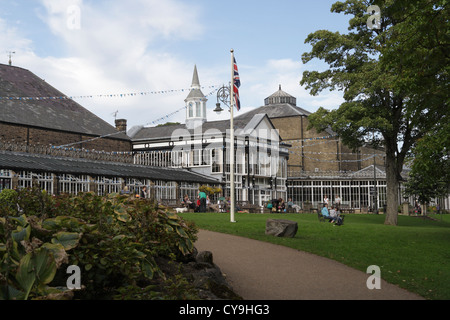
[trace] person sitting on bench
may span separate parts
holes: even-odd
[[[333,222],[333,218],[330,216],[327,206],[329,205],[326,203],[324,203],[324,205],[321,211],[323,218],[326,219],[331,220],[328,222]]]

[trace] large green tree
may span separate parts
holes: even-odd
[[[408,181],[405,185],[405,194],[412,196],[416,196],[421,203],[427,203],[432,199],[447,196],[450,192],[450,123],[447,116],[445,122],[418,141],[416,145],[412,150],[412,156],[410,161],[411,170]]]
[[[311,125],[321,130],[329,126],[338,133],[345,144],[355,149],[364,144],[371,143],[383,146],[386,152],[387,200],[386,224],[397,225],[397,208],[399,184],[406,157],[417,141],[437,127],[444,115],[448,113],[448,56],[449,48],[448,7],[447,0],[418,0],[404,1],[382,0],[378,1],[349,0],[334,3],[330,11],[350,15],[348,32],[343,34],[326,30],[319,30],[309,35],[305,42],[311,44],[313,50],[303,54],[302,59],[305,64],[316,58],[322,60],[330,67],[321,71],[305,71],[300,84],[305,85],[313,96],[324,90],[342,90],[345,101],[336,109],[330,111],[322,108],[309,117]],[[375,16],[367,9],[373,5],[379,6],[379,15]],[[374,18],[379,19],[373,28],[371,22]]]

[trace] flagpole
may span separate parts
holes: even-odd
[[[231,72],[230,95],[230,144],[231,148],[230,149],[230,199],[231,203],[230,212],[230,220],[232,223],[236,222],[234,217],[235,213],[235,167],[234,169],[235,163],[235,157],[234,152],[235,154],[234,133],[234,107],[235,103],[234,94],[234,51],[235,50],[231,49]]]

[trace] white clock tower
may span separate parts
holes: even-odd
[[[202,93],[197,70],[197,68],[195,65],[192,82],[191,90],[188,96],[185,100],[186,106],[186,127],[189,129],[193,129],[201,125],[207,121],[206,112],[206,104],[207,100],[204,94]]]

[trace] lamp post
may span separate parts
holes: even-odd
[[[231,89],[231,85],[227,86],[223,85],[217,92],[217,100],[216,107],[213,111],[219,114],[224,111],[221,107],[221,102],[227,106],[230,110],[230,146],[229,150],[230,156],[230,216],[230,222],[236,222],[234,217],[235,211],[235,188],[234,157],[235,150],[234,139],[234,121],[233,110],[233,97]]]

